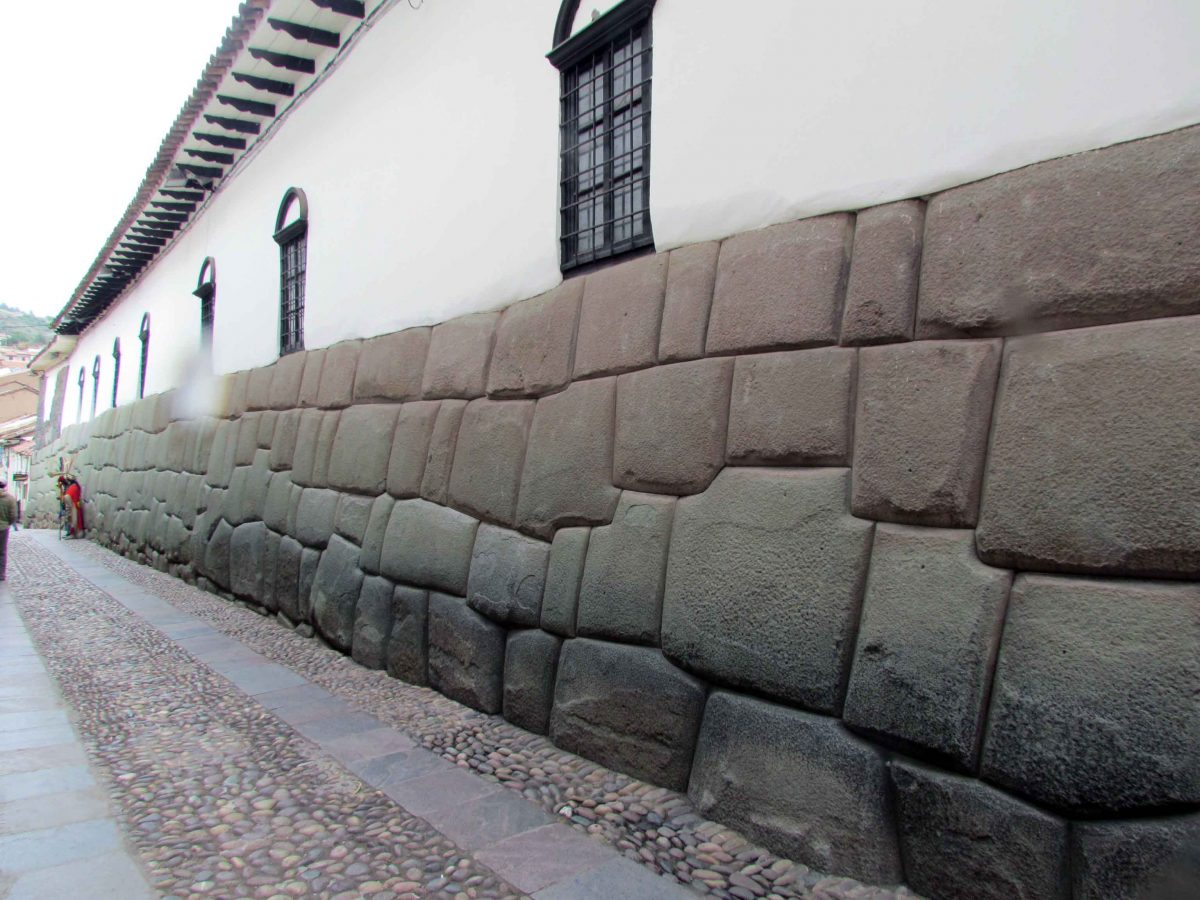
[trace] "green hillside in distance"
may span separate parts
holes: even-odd
[[[0,303],[0,346],[41,346],[49,342],[53,335],[49,326],[53,318],[40,316]]]

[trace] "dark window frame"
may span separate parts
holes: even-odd
[[[572,36],[571,29],[581,0],[563,0],[555,26],[554,47],[547,57],[560,72],[559,237],[560,267],[563,273],[631,254],[652,251],[654,242],[649,206],[651,137],[652,40],[651,23],[655,0],[625,0]]]
[[[118,398],[120,367],[121,356],[120,341],[119,337],[114,339],[112,354],[114,362],[114,370],[112,396],[112,407],[116,408],[118,402]]]
[[[209,256],[204,259],[198,277],[196,289],[192,292],[200,301],[200,321],[201,349],[211,363],[215,317],[216,279],[216,269],[214,257]]]
[[[308,204],[305,192],[301,188],[290,187],[285,193],[277,214],[273,238],[280,248],[280,287],[279,356],[304,350],[304,317],[306,302],[307,241],[308,223]],[[298,204],[299,216],[288,224],[287,217],[293,204]]]
[[[92,368],[93,388],[93,393],[91,405],[91,419],[96,418],[98,403],[98,394],[101,370],[101,358],[98,353],[94,359]]]
[[[148,365],[148,352],[150,336],[150,315],[147,311],[142,318],[138,335],[141,346],[137,397],[142,400],[145,395],[145,388]]]
[[[80,365],[78,377],[79,396],[78,400],[77,417],[76,422],[81,424],[84,398],[84,393],[86,378],[86,368]]]

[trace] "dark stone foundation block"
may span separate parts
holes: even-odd
[[[562,642],[560,638],[537,629],[511,632],[507,642],[504,675],[503,715],[508,721],[532,732],[546,735],[549,725],[559,652]]]
[[[1109,822],[1078,822],[1072,828],[1072,867],[1075,900],[1167,900],[1195,896],[1200,882],[1200,813],[1173,817]]]
[[[493,714],[501,711],[506,638],[505,630],[469,608],[463,599],[432,592],[429,596],[429,680],[432,687],[447,696],[482,712]]]

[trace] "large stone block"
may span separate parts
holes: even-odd
[[[432,687],[451,698],[483,712],[494,714],[500,712],[502,704],[502,680],[506,641],[504,629],[470,609],[462,599],[432,592],[429,596],[428,638],[429,642],[429,680]]]
[[[265,535],[262,560],[262,572],[260,592],[257,598],[259,604],[271,612],[277,612],[279,608],[278,591],[279,587],[278,572],[278,561],[281,542],[281,535],[268,529]],[[173,524],[179,520],[172,519]]]
[[[704,242],[678,248],[670,252],[657,360],[661,363],[690,360],[703,356],[720,246],[719,242]]]
[[[254,411],[268,409],[270,405],[270,399],[271,387],[275,371],[274,365],[269,365],[250,370],[248,380],[246,395],[246,409]]]
[[[234,529],[228,522],[222,519],[218,523],[208,542],[204,557],[204,574],[213,582],[222,588],[228,590],[230,586],[230,547]]]
[[[602,524],[610,521],[620,493],[611,483],[613,459],[613,424],[616,378],[575,382],[565,392],[538,399],[529,437],[516,516],[517,526],[549,540],[557,528],[571,525]]]
[[[920,894],[931,897],[966,897],[1005,900],[1012,898],[1069,898],[1067,863],[1068,823],[970,778],[948,774],[896,759],[890,766],[895,791],[900,840],[907,883]]]
[[[1072,825],[1072,877],[1075,900],[1170,900],[1192,896],[1200,882],[1200,814],[1110,822],[1077,822]]]
[[[468,400],[444,400],[440,402],[429,445],[420,486],[420,497],[444,505],[448,502],[448,491],[458,433]]]
[[[297,407],[305,366],[305,355],[301,353],[292,353],[280,358],[274,365],[275,370],[269,393],[269,408],[276,410],[290,410]]]
[[[675,498],[624,491],[611,524],[592,529],[587,544],[587,556],[579,591],[576,625],[581,636],[655,645],[659,643],[663,586],[675,503]]]
[[[325,487],[328,483],[328,467],[332,453],[332,449],[341,415],[341,411],[336,410],[325,413],[321,420],[314,453],[310,481],[313,487]]]
[[[361,543],[360,567],[369,574],[379,574],[382,554],[387,528],[395,501],[390,495],[384,494],[373,501]]]
[[[304,547],[293,538],[285,535],[281,538],[277,558],[276,591],[276,601],[280,612],[294,623],[302,621],[300,598],[300,566]]]
[[[708,354],[794,347],[809,347],[837,343],[853,230],[853,218],[846,214],[837,214],[777,225],[731,237],[722,243],[706,340]]]
[[[354,618],[351,652],[352,658],[361,665],[374,670],[386,667],[389,639],[393,623],[393,584],[383,577],[370,576],[363,579]]]
[[[326,408],[342,408],[350,405],[353,401],[353,391],[361,341],[353,340],[338,343],[326,349],[320,377],[320,384],[317,396],[317,405]]]
[[[448,403],[464,401],[419,401],[402,404],[391,448],[387,474],[387,491],[397,498],[410,498],[418,496],[428,458],[432,449],[431,438],[442,402]]]
[[[326,414],[320,410],[310,409],[302,412],[298,427],[292,465],[292,477],[294,482],[303,486],[313,485],[313,475],[317,460],[319,438]]]
[[[835,719],[810,714],[719,690],[708,696],[688,793],[700,812],[735,828],[778,853],[811,866],[876,883],[900,881],[901,869],[888,793],[888,779],[883,755],[877,748],[850,735]]]
[[[306,488],[301,495],[295,525],[294,536],[307,546],[322,547],[326,545],[334,531],[334,525],[339,497],[337,492],[326,489]]]
[[[975,556],[973,535],[971,531],[924,529],[884,524],[876,528],[861,621],[843,717],[852,726],[929,751],[963,769],[974,770],[977,764],[985,711],[1012,573],[982,565]]]
[[[1200,128],[1192,128],[1030,166],[937,194],[929,205],[917,327],[918,337],[1011,333],[1032,328],[1043,330],[1200,312],[1200,207],[1193,201],[1200,189]]]
[[[571,380],[576,327],[584,284],[582,277],[565,282],[548,293],[510,306],[501,315],[497,329],[487,388],[489,396],[504,397],[537,396],[563,387]]]
[[[305,359],[304,369],[298,401],[298,406],[302,408],[317,407],[321,380],[326,352],[325,348],[301,353]]]
[[[358,566],[358,547],[335,535],[320,557],[311,590],[311,609],[314,625],[330,644],[343,653],[350,652],[354,635],[357,605],[364,577]]]
[[[860,211],[856,217],[852,259],[841,331],[841,344],[846,345],[866,345],[911,340],[913,335],[925,216],[925,204],[918,200],[906,200]]]
[[[401,407],[397,404],[365,404],[348,408],[341,413],[328,464],[328,483],[332,488],[376,496],[383,492],[388,479],[389,466],[397,420]]]
[[[354,402],[387,400],[408,401],[419,399],[421,395],[421,383],[430,341],[431,327],[417,327],[372,338],[362,343],[353,389]]]
[[[733,363],[732,359],[702,359],[621,375],[618,380],[613,483],[622,488],[672,494],[689,494],[704,491],[723,465]]]
[[[587,556],[590,528],[563,528],[555,533],[551,547],[543,595],[540,627],[544,630],[566,637],[574,637],[576,633],[576,621],[578,597]]]
[[[467,405],[458,434],[449,486],[449,503],[480,518],[512,525],[515,515],[528,436],[534,413],[535,401],[521,400],[499,401],[478,398]]]
[[[237,597],[258,601],[262,591],[265,545],[268,529],[261,521],[239,525],[233,532],[230,541],[230,589]]]
[[[1200,464],[1200,419],[1195,410],[1200,391],[1200,317],[1088,329],[1012,340],[1006,353],[994,421],[978,535],[981,558],[1024,569],[1200,578]]]
[[[303,410],[293,409],[280,414],[272,441],[269,459],[270,467],[274,470],[279,471],[292,468],[300,427]]]
[[[982,766],[983,776],[1041,802],[1077,811],[1116,813],[1132,810],[1200,803],[1200,710],[1195,691],[1200,682],[1200,585],[1020,575],[1013,586],[992,695]]]
[[[686,787],[705,696],[704,684],[670,665],[657,650],[575,638],[565,643],[560,656],[549,735],[556,745],[594,760],[606,766],[676,790]]]
[[[268,410],[261,413],[259,420],[259,426],[257,436],[257,445],[258,449],[270,450],[272,445],[276,426],[279,416],[278,412],[272,410]]]
[[[948,527],[969,527],[976,524],[983,467],[1001,349],[999,341],[945,341],[873,347],[860,350],[853,474],[852,509],[856,515],[877,520]]]
[[[495,327],[500,313],[489,312],[464,316],[439,324],[433,328],[422,381],[422,396],[426,399],[456,398],[469,399],[484,395]]]
[[[820,465],[848,465],[851,443],[852,402],[857,354],[852,349],[826,348],[810,350],[777,352],[737,357],[733,375],[725,459],[733,464]]]
[[[561,639],[538,629],[510,632],[507,639],[504,672],[503,715],[509,721],[529,731],[540,734],[548,732]]]
[[[583,295],[575,351],[574,378],[596,375],[613,374],[653,365],[656,360],[668,265],[668,254],[642,257],[600,270],[587,277]]]
[[[872,523],[851,517],[846,509],[846,470],[725,469],[705,494],[678,501],[667,571],[662,624],[662,648],[670,659],[718,682],[745,687],[823,712],[839,713],[849,668],[870,549]]]
[[[478,522],[465,514],[417,499],[398,501],[394,504],[385,535],[380,563],[381,572],[393,580],[436,589],[462,596],[466,592],[473,545]]]
[[[393,620],[387,651],[386,668],[389,675],[415,685],[428,685],[428,592],[401,585],[394,588],[392,610]]]
[[[299,610],[299,621],[306,622],[312,620],[313,594],[320,562],[323,556],[322,552],[314,548],[303,548],[301,555],[298,585],[297,603]]]
[[[236,466],[246,466],[251,464],[258,449],[258,431],[261,414],[257,412],[250,412],[241,417],[238,423],[238,431],[235,449],[234,462]]]
[[[349,494],[342,494],[339,499],[334,524],[336,533],[361,546],[369,524],[372,507],[376,498]]]
[[[467,589],[468,606],[500,624],[518,627],[536,627],[539,623],[542,595],[550,547],[547,543],[503,528],[482,523],[477,530],[472,554]]]

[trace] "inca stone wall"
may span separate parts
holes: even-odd
[[[931,896],[1140,898],[1196,878],[1200,802],[1200,128],[1009,172],[929,198],[791,223],[615,265],[503,310],[287,357],[269,367],[230,376],[220,418],[174,422],[170,394],[111,411],[41,451],[35,517],[53,515],[47,465],[76,451],[96,539],[261,609],[372,666],[508,719],[600,763],[689,793],[704,812],[804,863],[878,882],[903,882]]]

